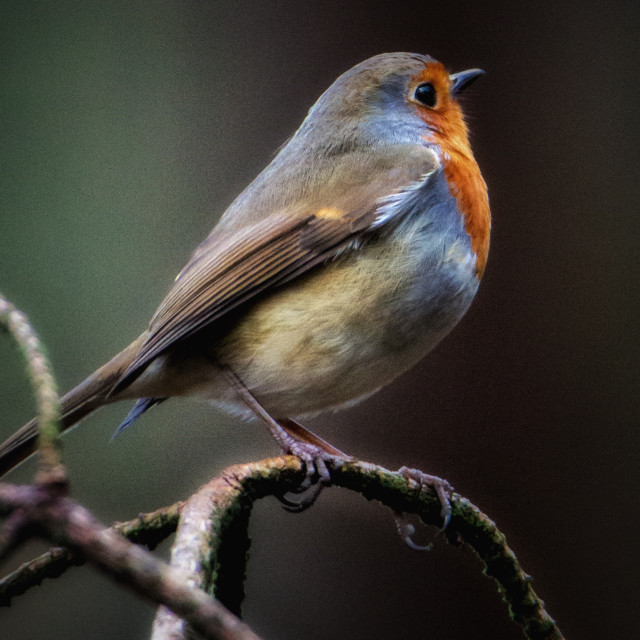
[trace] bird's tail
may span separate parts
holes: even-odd
[[[61,400],[61,431],[67,430],[98,408],[112,401],[108,396],[111,389],[122,375],[134,358],[145,335],[143,335],[65,395]],[[0,477],[34,453],[37,447],[38,421],[34,418],[17,431],[0,445]]]

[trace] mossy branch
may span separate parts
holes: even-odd
[[[248,539],[246,529],[253,501],[262,497],[280,494],[296,487],[304,476],[302,465],[296,457],[285,456],[229,467],[199,491],[187,503],[179,503],[115,526],[128,537],[142,543],[155,543],[173,531],[181,513],[181,527],[172,555],[181,559],[181,565],[195,567],[195,574],[184,571],[181,575],[213,593],[230,611],[239,612]],[[454,492],[451,500],[452,518],[443,536],[450,543],[467,545],[483,561],[485,574],[495,580],[514,621],[522,627],[526,637],[532,640],[561,640],[563,636],[533,589],[532,580],[521,568],[505,537],[491,520],[468,500]],[[427,524],[439,526],[441,505],[434,493],[422,491],[415,482],[397,473],[369,463],[347,461],[332,467],[331,476],[334,485],[357,491],[370,500],[377,500],[396,511],[416,514]],[[55,575],[82,560],[76,555],[65,555],[59,550],[28,563],[0,582],[1,604],[51,574]]]
[[[178,572],[128,540],[114,529],[102,526],[89,511],[68,497],[68,484],[66,470],[61,460],[59,445],[59,403],[52,374],[39,342],[26,317],[0,295],[0,326],[9,331],[21,348],[38,403],[39,423],[39,470],[34,484],[29,486],[0,484],[0,515],[7,516],[0,529],[0,560],[26,540],[38,536],[68,547],[69,553],[59,549],[52,551],[49,561],[30,563],[10,581],[16,587],[24,592],[29,579],[44,567],[61,572],[64,564],[84,558],[117,581],[133,589],[144,598],[165,606],[184,618],[204,637],[213,640],[260,640],[249,627],[203,591],[185,583]]]
[[[285,456],[229,467],[184,503],[179,503],[107,529],[101,526],[87,510],[66,496],[66,475],[60,460],[57,442],[58,402],[52,375],[35,336],[25,317],[0,295],[0,324],[8,329],[22,347],[38,400],[41,430],[40,436],[41,468],[36,485],[23,487],[0,484],[0,515],[9,516],[0,531],[0,556],[9,552],[14,546],[36,534],[64,544],[14,571],[0,583],[0,604],[8,604],[12,596],[18,595],[47,577],[57,576],[71,566],[88,560],[115,579],[136,589],[140,595],[169,607],[207,638],[247,639],[258,640],[254,633],[220,603],[239,614],[249,542],[247,530],[253,501],[269,495],[279,496],[298,487],[304,476],[303,464],[297,457]],[[503,535],[486,515],[455,492],[451,498],[452,515],[443,537],[450,543],[468,545],[484,564],[484,573],[495,580],[512,616],[530,640],[563,640],[563,636],[533,589],[531,578],[523,571]],[[436,494],[403,475],[369,463],[337,459],[329,464],[332,484],[359,492],[367,499],[380,501],[397,513],[416,513],[427,525],[441,525],[441,502]],[[154,640],[188,637],[186,624],[167,610],[160,611],[154,624]],[[180,515],[180,525],[172,553],[172,566],[167,566],[126,539],[153,546],[174,530]],[[204,591],[214,594],[218,602],[208,597]]]
[[[29,323],[25,315],[0,294],[0,327],[8,331],[19,346],[24,359],[32,387],[35,393],[38,415],[39,435],[38,450],[40,458],[41,482],[54,480],[60,483],[66,483],[66,473],[61,464],[59,432],[60,418],[60,406],[54,378],[43,348],[35,332]]]
[[[185,507],[173,552],[192,561],[192,572],[184,571],[185,578],[196,580],[201,587],[208,589],[230,609],[238,612],[242,595],[241,586],[248,538],[245,530],[238,537],[238,524],[245,528],[254,499],[270,495],[279,495],[296,487],[305,476],[300,460],[291,455],[230,467],[195,494]],[[448,542],[458,545],[464,544],[471,548],[484,564],[484,573],[496,581],[513,620],[522,627],[525,636],[531,640],[562,640],[563,636],[532,587],[532,579],[522,569],[503,535],[492,520],[466,499],[454,493],[451,500],[452,516],[444,535]],[[345,461],[331,465],[332,484],[359,492],[368,499],[380,501],[395,512],[415,513],[427,524],[439,526],[441,522],[441,503],[434,492],[421,490],[419,485],[400,474],[369,463],[354,461]],[[222,569],[226,564],[234,568],[230,576]],[[184,518],[187,513],[197,517]]]

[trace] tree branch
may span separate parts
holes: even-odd
[[[166,605],[177,614],[184,617],[194,629],[207,638],[229,640],[259,640],[249,627],[201,590],[185,584],[177,572],[112,529],[105,528],[83,507],[69,498],[66,470],[61,461],[59,443],[59,404],[53,378],[39,342],[26,317],[0,295],[0,325],[9,331],[23,351],[32,384],[35,388],[39,417],[39,471],[34,485],[21,487],[0,483],[0,514],[8,517],[0,529],[0,558],[31,537],[40,536],[69,547],[72,554],[84,557],[116,580],[137,591],[140,595],[157,603]]]
[[[57,578],[68,569],[73,566],[80,566],[86,563],[86,558],[77,551],[73,551],[66,547],[54,547],[34,559],[23,564],[0,580],[0,606],[10,606],[12,598],[22,594],[32,587],[37,586],[46,578]],[[176,530],[181,510],[185,503],[181,501],[147,514],[140,514],[137,518],[124,522],[116,523],[111,527],[131,541],[153,549]]]
[[[19,500],[21,510],[28,515],[28,520],[40,534],[63,543],[119,582],[134,590],[141,596],[158,604],[164,604],[188,621],[190,625],[206,638],[229,640],[258,640],[257,636],[235,616],[201,590],[185,584],[180,575],[176,571],[126,539],[114,530],[105,528],[84,508],[66,496],[51,497],[46,487],[40,485],[21,487],[0,484],[0,503],[5,511]]]
[[[214,593],[227,607],[238,612],[242,595],[240,582],[244,575],[244,559],[249,546],[246,528],[253,501],[267,495],[276,495],[296,487],[305,475],[299,458],[286,456],[230,467],[195,494],[185,506],[172,556],[179,561],[183,577]],[[470,547],[485,565],[484,572],[496,581],[513,620],[522,627],[526,637],[532,640],[562,640],[563,636],[532,588],[532,579],[521,568],[505,537],[491,520],[469,501],[454,493],[451,500],[452,512],[451,520],[444,534],[448,542],[459,545],[463,543]],[[378,500],[396,512],[415,513],[427,524],[439,526],[441,522],[441,503],[435,492],[422,490],[418,484],[398,473],[364,462],[346,461],[332,466],[331,473],[333,485],[355,490],[370,500]],[[154,640],[165,638],[185,638],[185,627],[179,621],[164,612],[162,616],[163,630],[171,629],[173,635],[154,635]],[[230,552],[226,540],[237,540],[237,547]],[[227,581],[235,587],[229,589]]]
[[[278,494],[296,487],[304,475],[300,461],[296,457],[286,456],[230,467],[206,485],[184,506],[180,503],[117,526],[129,537],[143,542],[146,536],[164,535],[171,530],[180,511],[191,514],[184,520],[173,555],[195,560],[196,576],[191,576],[191,580],[214,593],[229,608],[238,611],[242,597],[242,581],[244,574],[244,559],[248,544],[246,527],[253,501],[265,496]],[[503,535],[492,521],[469,501],[454,493],[452,497],[452,518],[443,536],[452,544],[467,544],[485,565],[484,573],[495,580],[514,620],[531,640],[562,640],[562,635],[533,589],[531,578],[522,569]],[[346,462],[332,467],[332,484],[357,491],[370,500],[378,500],[395,511],[417,514],[425,523],[438,526],[441,521],[441,505],[434,493],[421,491],[416,483],[395,472],[364,462]],[[51,560],[55,567],[44,570],[39,565],[48,563],[36,560],[33,568],[29,562],[6,579],[7,585],[5,592],[19,593],[31,574],[34,585],[43,577],[41,572],[53,572],[79,562],[75,555],[65,556],[60,552],[53,552]],[[238,540],[237,548],[230,551],[224,540]],[[17,503],[23,498],[14,494],[13,501]]]
[[[50,367],[39,340],[24,314],[17,309],[0,294],[0,327],[7,329],[21,349],[30,380],[35,393],[38,412],[39,435],[38,450],[40,458],[40,473],[39,482],[54,482],[66,485],[66,472],[61,463],[59,433],[60,407],[54,379]]]
[[[207,638],[221,638],[225,640],[258,640],[256,635],[220,603],[203,592],[209,590],[238,613],[242,599],[246,556],[249,545],[247,530],[252,502],[267,495],[280,495],[298,487],[304,476],[303,463],[296,457],[286,456],[230,467],[194,495],[185,506],[180,503],[107,530],[86,509],[67,497],[66,472],[60,460],[57,435],[59,410],[54,382],[40,346],[24,315],[0,296],[0,327],[5,326],[22,346],[38,400],[40,432],[40,471],[35,485],[20,487],[0,483],[0,515],[8,516],[0,532],[0,557],[31,536],[37,535],[66,546],[24,565],[5,580],[0,595],[4,602],[48,575],[62,572],[66,567],[87,560],[149,600],[169,607],[176,615],[163,610],[154,623],[154,638],[184,638],[188,628],[176,616]],[[531,578],[523,571],[501,532],[487,516],[458,494],[453,494],[451,519],[443,535],[451,543],[468,545],[485,565],[484,573],[493,578],[509,607],[510,616],[522,627],[529,640],[562,640],[562,635],[533,589]],[[367,499],[380,501],[397,513],[416,513],[426,524],[440,525],[442,503],[433,490],[425,490],[414,480],[369,463],[336,459],[329,463],[332,484],[360,492]],[[174,527],[179,512],[183,513],[172,556],[173,568],[127,540],[116,529],[139,542],[155,544]]]

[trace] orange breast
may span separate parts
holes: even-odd
[[[459,149],[452,148],[443,155],[443,167],[451,195],[456,198],[459,210],[464,217],[466,232],[470,235],[472,249],[476,254],[476,270],[478,278],[482,277],[486,265],[489,247],[491,220],[486,184],[470,151],[468,156]]]

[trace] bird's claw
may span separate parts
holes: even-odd
[[[439,535],[446,529],[450,522],[452,514],[452,510],[450,498],[453,488],[448,481],[438,477],[427,474],[419,470],[406,467],[402,467],[398,471],[402,477],[417,484],[417,488],[419,493],[427,490],[435,492],[441,504],[441,509],[440,513],[443,522],[438,534]],[[394,512],[394,517],[399,534],[401,538],[411,549],[423,551],[429,550],[434,546],[430,543],[424,546],[418,545],[413,541],[412,537],[415,532],[415,527],[408,522],[407,514],[398,512]]]
[[[407,514],[395,511],[394,512],[394,518],[397,528],[398,534],[403,542],[412,549],[418,551],[430,551],[433,547],[433,542],[431,542],[426,545],[419,545],[413,541],[412,537],[416,531],[414,525],[409,522]]]
[[[299,493],[307,492],[301,498],[300,500],[292,500],[286,496],[286,494],[277,495],[276,497],[282,505],[285,510],[291,513],[299,513],[304,511],[311,507],[316,501],[325,485],[318,483]],[[298,494],[298,489],[295,490],[288,493]]]
[[[287,453],[297,456],[303,462],[305,469],[305,477],[299,485],[288,493],[296,495],[305,494],[298,500],[291,500],[285,493],[276,497],[287,511],[297,513],[304,511],[312,506],[318,498],[324,487],[329,486],[331,482],[330,472],[327,464],[336,460],[337,456],[328,454],[320,448],[310,444],[298,441],[292,441],[287,448]]]
[[[441,507],[440,513],[443,520],[441,531],[446,529],[451,519],[452,511],[450,497],[454,489],[448,481],[439,477],[427,474],[417,469],[408,468],[403,466],[398,471],[405,479],[416,482],[418,486],[418,492],[429,490],[434,491],[440,501]]]

